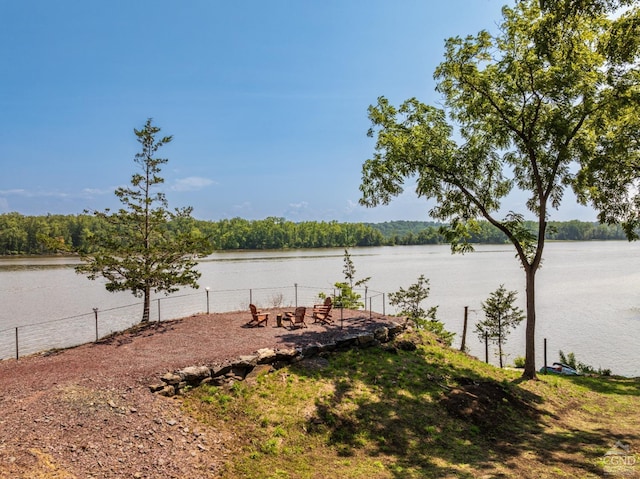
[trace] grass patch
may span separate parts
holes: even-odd
[[[541,376],[539,381],[521,382],[517,371],[499,370],[461,353],[441,346],[427,334],[407,333],[402,337],[419,345],[416,351],[367,349],[331,354],[326,368],[306,368],[304,362],[259,377],[255,385],[249,387],[240,383],[229,390],[205,386],[191,391],[185,399],[185,409],[202,422],[234,438],[227,446],[232,452],[222,475],[226,478],[410,478],[547,477],[594,478],[602,475],[606,466],[605,455],[617,441],[640,448],[640,392],[638,381],[632,379]]]

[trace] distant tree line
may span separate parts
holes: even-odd
[[[381,223],[365,223],[365,225],[374,228],[383,234],[383,245],[415,245],[448,243],[441,232],[444,225],[433,222],[407,221],[393,221]],[[586,241],[595,240],[627,240],[622,226],[572,220],[564,222],[548,222],[545,239],[552,240]],[[475,228],[469,228],[469,242],[479,244],[496,244],[509,243],[503,232],[486,221],[478,221]],[[525,221],[523,226],[535,236],[537,230],[537,223],[533,221]]]
[[[208,221],[191,218],[174,221],[171,225],[175,232],[189,232],[207,237],[215,250],[254,250],[399,245],[443,244],[447,242],[439,231],[443,225],[432,222],[408,221],[395,221],[379,223],[340,223],[336,221],[324,222],[295,222],[275,217],[269,217],[262,220],[247,220],[238,218]],[[13,212],[0,215],[0,255],[34,255],[58,253],[87,253],[90,247],[87,239],[108,227],[100,218],[90,215],[62,215],[28,216]],[[548,226],[547,239],[583,241],[592,240],[626,240],[622,227],[574,220],[566,222],[550,222]],[[471,235],[470,242],[499,244],[507,242],[504,234],[487,222],[481,221]],[[537,230],[536,222],[526,222],[527,228],[533,232]]]

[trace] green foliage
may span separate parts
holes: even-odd
[[[168,228],[176,234],[191,230],[207,238],[211,246],[221,250],[230,249],[266,249],[396,245],[444,244],[445,238],[439,233],[442,225],[432,222],[408,221],[394,221],[377,224],[368,223],[363,225],[336,223],[329,235],[317,236],[310,233],[322,230],[328,223],[309,222],[295,223],[281,219],[247,220],[239,219],[215,221],[197,220],[191,218],[187,221],[169,221]],[[82,253],[91,252],[92,247],[89,240],[93,235],[99,235],[108,226],[101,218],[87,215],[64,215],[26,216],[16,213],[0,214],[0,255],[32,255],[62,253]],[[573,220],[565,222],[549,222],[546,234],[546,239],[579,241],[588,240],[625,240],[625,233],[620,225],[611,225]],[[500,244],[508,241],[504,233],[486,221],[478,221],[476,230],[470,232],[469,243]],[[537,224],[532,221],[524,221],[525,227],[532,232],[537,232]]]
[[[577,371],[582,374],[609,376],[612,374],[610,369],[595,368],[587,364],[581,362],[577,360],[575,355],[572,351],[566,355],[560,349],[559,354],[560,362],[567,365],[571,367]]]
[[[496,291],[492,292],[488,299],[482,304],[482,308],[485,314],[485,319],[477,323],[475,331],[480,341],[484,342],[485,338],[498,346],[499,354],[500,367],[503,367],[503,353],[502,348],[511,329],[513,329],[523,321],[525,317],[522,310],[514,305],[517,298],[517,291],[507,291],[502,284]]]
[[[195,270],[196,259],[212,252],[207,239],[195,229],[189,228],[191,208],[177,209],[173,212],[169,211],[165,195],[158,188],[165,180],[159,176],[161,166],[169,160],[154,157],[158,150],[172,140],[171,136],[157,138],[161,128],[154,127],[149,119],[142,130],[134,130],[138,142],[143,146],[133,159],[141,170],[132,175],[130,186],[116,189],[115,194],[123,205],[117,212],[111,213],[108,209],[102,212],[94,211],[94,216],[102,219],[104,228],[88,237],[92,250],[82,255],[83,263],[76,267],[76,271],[92,280],[102,277],[107,280],[105,286],[108,291],[130,291],[135,297],[144,297],[143,322],[149,321],[150,296],[152,292],[163,292],[167,294],[178,291],[181,286],[196,288],[200,273]],[[183,227],[177,231],[170,228],[170,222],[180,223]]]
[[[445,345],[450,347],[452,343],[455,336],[455,333],[450,332],[445,329],[444,325],[441,321],[434,319],[421,319],[416,322],[417,326],[423,329],[432,333]]]
[[[519,356],[514,359],[514,366],[517,368],[523,368],[525,363],[525,359],[523,356]]]
[[[407,321],[412,321],[418,329],[424,329],[433,333],[447,346],[451,345],[455,334],[445,330],[443,323],[436,319],[437,309],[437,305],[426,310],[422,308],[422,302],[427,299],[430,293],[429,280],[424,277],[424,275],[420,275],[416,283],[412,284],[406,290],[402,287],[397,291],[389,294],[389,301],[392,306],[398,306],[400,309],[399,314],[406,316]]]
[[[495,37],[485,30],[473,35],[453,37],[446,41],[444,59],[434,73],[444,107],[426,105],[412,97],[396,108],[384,96],[368,109],[372,126],[368,134],[376,137],[375,154],[363,164],[361,204],[371,207],[387,203],[402,193],[405,180],[415,178],[417,196],[436,201],[429,213],[433,219],[444,223],[442,233],[455,252],[466,252],[472,249],[470,239],[479,226],[478,219],[482,218],[501,231],[514,246],[526,276],[527,304],[532,306],[527,312],[525,378],[535,378],[535,275],[541,263],[550,212],[560,206],[567,187],[572,186],[585,197],[610,185],[618,201],[632,196],[640,206],[637,183],[609,182],[613,171],[626,170],[623,179],[632,177],[637,170],[637,80],[639,75],[635,63],[637,48],[630,47],[622,57],[607,56],[602,47],[608,43],[615,24],[614,5],[592,10],[592,15],[578,15],[547,2],[547,10],[541,10],[539,0],[523,0],[503,8],[503,20]],[[514,190],[527,194],[526,211],[509,213],[502,218],[503,203]],[[536,216],[536,231],[529,231],[524,221],[525,212]],[[611,158],[630,160],[628,169],[615,167]],[[632,39],[627,45],[638,45],[636,29],[629,29]],[[607,204],[616,205],[605,195],[594,195]],[[594,172],[603,172],[599,183]]]
[[[364,306],[364,303],[360,300],[362,296],[354,290],[357,288],[363,286],[370,280],[370,276],[356,281],[355,276],[356,270],[354,264],[347,249],[345,249],[343,260],[344,260],[344,267],[343,271],[345,278],[345,282],[336,282],[334,285],[337,290],[334,300],[334,305],[339,308],[354,309],[358,309]],[[320,297],[324,297],[321,293]]]
[[[392,306],[398,306],[400,309],[400,314],[405,315],[407,319],[416,322],[422,319],[426,319],[435,320],[438,306],[430,308],[428,312],[423,309],[421,305],[422,301],[426,300],[430,293],[429,281],[423,274],[418,277],[417,282],[411,285],[406,290],[402,287],[396,292],[389,293],[389,301]]]

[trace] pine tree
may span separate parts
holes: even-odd
[[[132,175],[130,186],[116,189],[115,194],[124,206],[113,214],[107,208],[104,212],[94,211],[94,215],[105,220],[106,228],[90,238],[91,252],[82,256],[84,263],[76,267],[76,273],[85,274],[91,281],[101,276],[107,280],[106,289],[111,292],[129,291],[135,296],[144,298],[142,322],[149,322],[151,294],[162,291],[166,294],[178,291],[181,286],[196,288],[200,273],[195,269],[197,258],[209,254],[212,249],[207,239],[197,232],[182,228],[173,232],[169,227],[170,223],[189,219],[193,208],[189,207],[169,211],[165,195],[156,188],[165,182],[159,175],[161,168],[169,160],[154,157],[158,150],[172,140],[172,136],[157,138],[160,131],[149,119],[141,130],[134,129],[137,140],[143,147],[135,156],[135,162],[142,171]]]
[[[510,330],[515,328],[525,317],[524,312],[513,304],[517,297],[517,291],[507,291],[503,284],[490,295],[488,299],[482,304],[482,308],[485,313],[485,320],[476,324],[476,332],[481,341],[488,340],[498,346],[500,367],[503,368],[503,346],[506,342],[506,338],[510,332]]]

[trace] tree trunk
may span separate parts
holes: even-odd
[[[468,320],[468,306],[464,306],[464,317],[463,330],[460,351],[465,352],[466,352],[466,339]]]
[[[503,367],[503,362],[502,341],[502,333],[501,316],[499,312],[498,315],[498,336],[499,358],[499,363],[501,370]]]
[[[145,287],[144,298],[143,314],[141,322],[145,323],[149,322],[150,318],[150,308],[151,290],[149,286],[148,285]]]
[[[535,324],[536,320],[535,305],[535,269],[530,266],[525,266],[526,280],[526,334],[525,357],[525,364],[522,376],[525,379],[536,379],[535,354]]]

